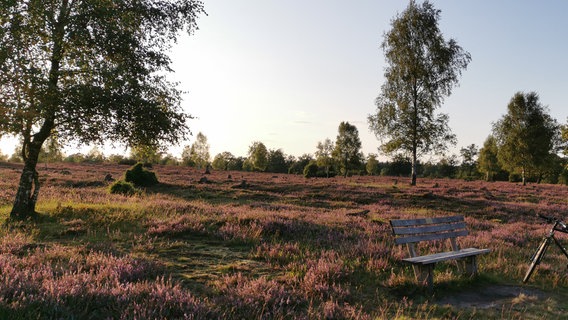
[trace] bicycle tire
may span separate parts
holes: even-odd
[[[523,280],[523,283],[525,283],[529,280],[537,265],[540,264],[542,257],[543,257],[546,250],[550,243],[550,237],[545,237],[539,246],[532,259],[531,258],[531,263],[528,270],[527,271]]]

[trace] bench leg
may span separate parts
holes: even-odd
[[[415,274],[416,279],[419,284],[423,285],[427,285],[430,291],[433,289],[433,276],[434,264],[429,264],[425,265],[414,265],[413,267]]]
[[[466,257],[464,260],[465,267],[464,269],[466,274],[470,276],[473,276],[477,274],[477,269],[476,256],[469,256],[471,257]]]

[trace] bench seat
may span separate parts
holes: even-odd
[[[492,250],[489,249],[468,248],[455,251],[450,251],[432,254],[423,256],[419,256],[403,259],[403,261],[413,264],[425,265],[448,260],[455,259],[459,259],[471,256],[488,253]]]

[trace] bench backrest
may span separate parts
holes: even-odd
[[[394,235],[396,236],[395,241],[396,244],[409,244],[424,241],[450,239],[452,240],[452,247],[455,247],[455,238],[459,236],[466,236],[468,232],[463,216],[450,216],[446,217],[439,217],[414,219],[392,220],[390,222]]]

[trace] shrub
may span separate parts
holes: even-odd
[[[559,173],[558,179],[558,183],[564,185],[568,185],[568,169],[564,168],[560,174]]]
[[[308,178],[315,177],[317,176],[318,172],[318,167],[316,163],[314,162],[310,162],[309,164],[305,166],[303,173],[304,173],[304,177]]]
[[[109,192],[112,194],[121,194],[129,196],[134,194],[137,193],[137,189],[135,187],[132,183],[121,180],[118,180],[113,183],[109,188]]]
[[[133,183],[136,186],[150,186],[158,184],[158,180],[154,172],[149,171],[144,168],[142,163],[136,163],[131,169],[126,171],[124,181]]]

